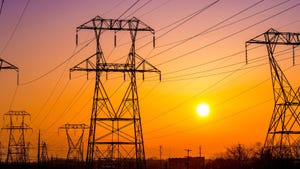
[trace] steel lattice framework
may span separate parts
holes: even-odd
[[[89,30],[94,32],[96,40],[96,53],[72,68],[71,67],[70,72],[77,71],[95,72],[96,76],[93,103],[88,141],[86,164],[87,169],[93,168],[93,163],[96,149],[97,151],[98,161],[101,168],[128,168],[145,169],[146,167],[143,137],[138,94],[136,79],[136,73],[154,72],[155,73],[161,74],[160,70],[159,70],[136,53],[135,49],[135,45],[137,33],[143,31],[153,33],[153,45],[155,44],[154,31],[155,30],[136,18],[128,19],[130,20],[110,19],[104,19],[98,16],[81,25],[77,28],[76,32],[83,30]],[[126,63],[107,63],[100,45],[100,38],[103,31],[127,31],[130,33],[131,41],[131,46]],[[120,72],[129,75],[130,79],[129,85],[119,107],[116,112],[112,105],[101,79],[101,75],[106,72]]]
[[[274,107],[263,149],[263,155],[270,155],[275,158],[279,158],[283,159],[288,158],[300,158],[299,150],[299,146],[300,132],[300,115],[299,110],[300,102],[299,87],[296,91],[289,82],[279,65],[275,58],[275,50],[277,45],[289,45],[293,47],[293,62],[294,60],[294,48],[300,44],[300,33],[283,32],[279,32],[271,28],[266,32],[246,42],[246,52],[248,44],[265,44],[267,48],[271,75],[274,99]],[[247,53],[246,55],[246,61],[247,59]]]
[[[84,130],[90,128],[85,124],[72,124],[66,123],[68,124],[65,124],[61,127],[58,129],[65,129],[68,142],[68,147],[69,147],[67,155],[67,159],[70,160],[74,160],[83,161],[83,142]],[[76,135],[70,135],[71,129],[75,134]],[[80,134],[76,134],[76,130],[77,131],[80,131]]]
[[[4,115],[9,117],[9,121],[10,121],[8,125],[2,128],[2,129],[9,130],[9,135],[8,148],[6,161],[10,163],[25,163],[29,161],[29,159],[27,159],[27,149],[25,143],[25,131],[33,128],[29,127],[25,122],[25,117],[30,116],[30,114],[25,111],[10,111],[4,114]]]
[[[43,163],[44,163],[48,161],[48,151],[46,142],[42,142],[41,151],[41,158],[40,156],[41,160],[40,158],[42,164]]]

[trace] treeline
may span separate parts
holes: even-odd
[[[206,160],[205,169],[300,169],[300,159],[296,157],[286,158],[279,158],[275,155],[270,154],[265,152],[263,154],[263,148],[261,143],[256,143],[255,145],[247,147],[241,144],[233,145],[227,148],[225,152],[220,154],[214,159]]]

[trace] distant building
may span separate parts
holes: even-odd
[[[204,169],[204,165],[205,159],[204,157],[188,157],[184,158],[169,158],[168,161],[168,169]]]

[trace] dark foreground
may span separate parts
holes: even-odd
[[[210,160],[206,160],[205,163],[197,163],[193,164],[192,161],[182,160],[176,161],[174,164],[174,159],[163,160],[151,159],[147,159],[147,169],[300,169],[300,159],[296,160],[263,160],[265,161],[259,160],[249,160],[245,161],[225,159],[220,158],[218,159]],[[82,161],[71,160],[59,159],[53,159],[39,164],[35,163],[17,164],[19,163],[0,163],[0,169],[84,169],[86,164]],[[97,160],[94,164],[94,168],[101,169],[113,169],[113,167],[103,167]],[[136,169],[135,165],[119,168],[122,169]]]

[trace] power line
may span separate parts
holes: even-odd
[[[78,54],[85,48],[89,45],[95,40],[93,39],[90,40],[90,41],[77,51],[74,53],[61,63],[51,69],[45,73],[33,79],[19,84],[19,85],[23,86],[21,85],[27,85],[37,81],[45,77],[59,68],[70,60]]]
[[[72,114],[75,116],[69,118],[71,119],[67,122],[70,122],[74,120],[74,119],[80,115],[82,114],[79,114],[83,112],[81,111],[92,101],[92,97],[89,98],[91,99],[88,99],[86,103],[82,106],[80,110],[79,110],[75,113]],[[69,104],[69,110],[65,109],[65,111],[63,111],[63,115],[68,113],[67,112],[71,109],[71,108],[78,100],[84,92],[83,91],[79,97],[76,96],[79,94],[77,94],[72,98],[76,98],[77,97],[76,101],[73,101],[73,105]],[[115,91],[111,94],[109,98],[111,98],[124,84],[124,80]],[[58,121],[53,122],[50,126],[48,126],[45,130],[47,131],[54,126],[54,124],[58,123]],[[83,120],[76,120],[82,122],[84,121],[87,121],[88,120],[90,115],[89,115],[85,117],[87,119]],[[84,90],[85,92],[85,89]]]
[[[35,120],[43,110],[46,106],[50,99],[54,94],[54,93],[58,86],[60,81],[61,81],[63,76],[65,73],[66,68],[68,64],[67,64],[66,65],[66,66],[64,70],[63,70],[56,83],[54,87],[51,91],[49,96],[47,98],[45,102],[42,106],[40,110],[39,110],[37,115],[33,118],[32,122],[36,121]],[[73,52],[74,53],[76,49],[76,47]],[[69,63],[70,60],[68,60],[68,63]]]
[[[87,80],[81,87],[75,95],[71,101],[68,105],[69,106],[66,106],[65,110],[60,113],[61,114],[60,116],[60,120],[64,119],[62,118],[65,117],[71,108],[79,99],[85,92],[90,83],[87,85],[86,86],[87,82]],[[52,122],[46,129],[47,130],[48,130],[53,126],[59,122],[59,120],[56,120]]]
[[[206,123],[205,126],[210,125],[217,123],[221,121],[223,121],[236,116],[240,114],[250,110],[266,103],[271,101],[272,99],[273,98],[268,98],[270,99],[267,99],[263,101],[252,105],[246,108],[234,113],[227,116],[225,116],[216,120]],[[191,131],[196,129],[200,129],[198,128],[205,125],[199,125],[201,126],[192,127],[185,129],[179,130],[172,132],[168,132],[168,134],[158,136],[150,138],[146,138],[149,140],[154,139],[161,138],[176,134],[181,133],[188,132],[186,131]]]
[[[175,79],[181,77],[189,76],[202,73],[214,71],[220,69],[222,69],[246,63],[243,61],[239,62],[238,62],[228,65],[217,67],[206,70],[201,71],[197,72],[189,73],[190,74],[185,74],[177,76],[170,77],[164,78],[164,79],[168,81],[169,80]],[[209,75],[195,77],[191,78],[186,78],[186,79],[184,78],[180,80],[183,80],[194,79],[202,77],[208,77],[213,75],[217,75],[230,72],[235,70],[230,70],[228,71],[223,72],[219,73],[216,73]],[[267,56],[268,55],[263,55],[265,56],[261,56],[253,59],[251,60],[256,60],[255,62],[251,62],[253,63],[261,61],[259,60],[264,60],[263,58]],[[265,63],[257,65],[250,67],[246,68],[248,69],[249,68],[253,68],[261,66],[266,64],[268,63]],[[290,58],[285,58],[285,60],[288,59]],[[281,55],[285,54],[284,52],[283,54],[279,54]],[[291,51],[287,52],[288,53]],[[284,51],[286,51],[285,49]]]
[[[204,66],[221,61],[243,53],[245,53],[244,49],[243,51],[236,52],[232,54],[227,55],[223,57],[218,58],[210,61],[192,66],[169,72],[165,73],[164,74],[164,75],[168,75],[172,74],[189,70],[202,66]],[[165,82],[166,79],[170,79],[178,77],[187,76],[194,74],[202,73],[216,70],[217,69],[225,68],[230,67],[236,65],[242,64],[245,62],[243,61],[244,62],[239,62],[228,65],[217,67],[212,68],[212,69],[200,71],[201,72],[194,72],[189,74],[185,74],[178,76],[170,77],[164,76],[162,82]],[[278,55],[279,55],[286,54],[282,52],[284,52],[289,53],[290,51],[292,49],[284,49],[286,50],[282,50],[275,53]],[[258,59],[266,57],[268,55],[264,55],[253,59],[251,59],[251,61],[258,60]],[[259,46],[256,46],[248,50],[253,50],[263,46],[263,45]],[[155,78],[153,77],[149,77],[150,79]],[[287,52],[288,50],[289,52]]]
[[[255,104],[237,112],[224,117],[211,122],[206,124],[207,125],[212,124],[225,120],[229,118],[231,118],[240,114],[256,107],[260,105],[264,104],[271,101],[274,98],[270,98]],[[266,82],[270,80],[270,78],[269,78],[262,81],[256,85],[241,92],[239,94],[232,97],[216,105],[219,105],[224,103],[228,101],[228,100],[232,100],[232,99],[237,97],[254,89]],[[176,133],[182,133],[188,131],[189,131],[200,128],[199,127],[199,126],[195,127],[194,127],[178,131],[173,132],[166,135],[155,137],[154,137],[150,139],[160,138],[164,137],[169,136]],[[171,124],[165,127],[168,128],[177,124],[182,121],[188,120],[190,118],[186,118],[186,119],[181,120]],[[165,128],[163,126],[162,128],[156,129],[153,131],[161,130]],[[287,70],[294,66],[292,66],[286,69]],[[150,132],[152,132],[151,130]]]
[[[256,88],[270,80],[270,78],[268,78],[259,83],[239,93],[238,94],[231,97],[225,100],[224,101],[214,105],[214,106],[218,106],[227,102],[244,94]],[[162,129],[166,129],[171,127],[181,122],[183,122],[191,118],[192,117],[189,117],[182,119],[173,123],[172,123],[160,128],[152,130],[149,132],[147,133],[151,133],[157,131],[161,131]],[[285,58],[280,60],[279,61],[287,60],[289,58]],[[261,66],[268,64],[269,63],[265,63],[265,64],[258,65]],[[233,70],[232,72],[239,71],[237,70]],[[248,68],[243,68],[243,70],[244,70]],[[290,68],[291,68],[290,66],[287,70]],[[253,66],[256,67],[258,66]]]
[[[47,75],[62,65],[67,61],[71,59],[74,55],[78,54],[81,50],[90,44],[94,39],[94,38],[92,39],[82,48],[77,52],[72,55],[70,56],[72,57],[70,57],[62,63],[57,66],[56,67],[52,69],[48,72],[38,78],[33,80],[34,81],[29,81],[32,82],[41,78]],[[130,6],[122,15],[124,14],[132,8],[138,1],[137,2]],[[52,125],[53,126],[55,122],[54,123],[50,125],[51,126],[47,128],[49,129]],[[72,105],[70,106],[69,104],[69,110],[72,106]],[[64,112],[65,112],[68,110],[66,109]],[[21,84],[24,85],[24,84],[25,83]],[[55,86],[54,90],[56,88]]]
[[[17,22],[17,23],[14,28],[11,35],[10,36],[3,48],[1,52],[0,51],[0,56],[1,56],[8,46],[10,42],[14,36],[22,20],[26,10],[29,4],[30,0],[27,0],[27,1],[24,8],[23,9],[21,14]],[[2,8],[2,7],[4,0],[2,0],[2,1],[1,10]]]
[[[156,40],[161,38],[162,37],[166,35],[180,26],[191,20],[193,18],[200,14],[206,10],[213,6],[219,2],[219,0],[217,0],[212,3],[199,10],[198,10],[187,16],[179,20],[179,21],[183,21],[181,22],[173,22],[173,23],[166,26],[158,30],[159,31],[164,29],[173,25],[175,25],[173,28],[170,29],[156,38]],[[148,42],[146,43],[137,49],[140,49],[146,46],[152,42]],[[175,24],[177,24],[176,26]]]
[[[186,40],[192,39],[196,37],[201,35],[210,33],[233,25],[250,18],[255,16],[266,12],[277,7],[282,5],[286,3],[291,0],[287,0],[282,2],[281,2],[270,7],[266,8],[262,10],[252,14],[244,17],[235,21],[228,23],[222,26],[217,27],[217,25],[215,29],[213,29],[203,32],[200,33],[184,39],[173,42],[167,43],[168,44],[161,45],[156,48],[158,48],[171,45],[174,44],[181,43],[179,42],[184,42]],[[229,21],[226,19],[217,24],[218,25],[220,25],[220,23],[225,21],[225,20]]]
[[[206,33],[216,27],[228,21],[229,20],[230,20],[246,11],[254,7],[260,3],[264,1],[262,0],[260,1],[259,1],[240,11],[225,19],[210,27],[199,33],[195,35],[190,37],[183,40],[179,43],[165,50],[164,50],[161,52],[150,57],[148,58],[152,58],[155,57],[172,49],[176,48],[176,47],[181,45],[205,33]]]
[[[157,10],[170,2],[172,1],[170,0],[168,0],[158,5],[152,9],[138,16],[139,17],[141,17],[149,14],[150,13],[151,13],[156,10]]]
[[[12,106],[15,100],[18,89],[18,85],[17,85],[14,91],[13,96],[10,103],[9,110],[9,111],[12,110]]]
[[[156,120],[156,119],[169,113],[180,107],[185,103],[191,99],[195,98],[197,96],[202,94],[215,86],[226,79],[227,78],[237,72],[243,69],[246,69],[242,67],[246,66],[244,65],[243,65],[239,68],[228,72],[226,72],[231,74],[229,74],[220,80],[216,82],[212,85],[211,85],[207,88],[199,92],[195,95],[187,99],[186,99],[180,103],[168,110],[158,114],[158,115],[153,118],[145,123],[145,124],[151,121]],[[265,65],[267,63],[255,66],[254,67]],[[288,59],[289,58],[283,58],[285,59],[281,59],[280,61]]]
[[[216,4],[219,0],[218,0],[208,5],[203,8],[199,9],[196,11],[173,22],[172,23],[165,26],[157,30],[156,32],[159,32],[165,29],[174,25],[176,25],[165,32],[161,35],[155,38],[155,40],[157,40],[161,38],[177,28],[182,25],[189,21],[195,17],[211,7]],[[138,50],[145,47],[146,46],[151,43],[153,42],[151,41],[146,43],[137,49]],[[146,35],[136,39],[139,40],[145,38],[152,35]],[[117,46],[123,46],[130,43],[131,42],[127,42],[119,45]],[[127,56],[123,56],[123,57],[116,60],[117,61]],[[152,52],[153,50],[149,51]]]
[[[264,80],[253,86],[242,91],[236,95],[233,96],[221,102],[214,105],[214,106],[218,106],[225,103],[242,95],[260,86],[270,80],[270,78],[268,78]],[[221,121],[226,119],[237,115],[243,112],[253,108],[258,105],[263,104],[273,99],[268,99],[264,101],[256,104],[252,106],[248,107],[247,108],[236,113],[234,113],[230,115],[215,121],[216,122]],[[181,122],[183,122],[191,118],[192,117],[188,117],[184,119],[180,119],[180,120],[173,123],[167,125],[163,127],[161,127],[157,129],[152,130],[145,134],[151,133],[157,131],[161,131],[162,129],[166,129],[176,125],[177,124]],[[284,58],[277,61],[281,61],[289,59],[290,57],[288,58]],[[289,66],[285,71],[289,70],[291,68],[295,66]],[[179,133],[177,132],[179,131],[175,132],[173,133]],[[187,130],[182,130],[185,131]],[[300,56],[299,54],[298,56]],[[267,62],[266,64],[268,64]]]
[[[226,79],[231,76],[236,72],[238,71],[233,71],[235,72],[231,72],[231,73],[226,75],[226,76],[215,82],[207,88],[201,91],[189,98],[184,100],[178,104],[167,110],[161,113],[160,113],[145,123],[143,124],[149,123],[149,122],[154,120],[160,117],[169,113],[185,104],[185,103],[191,99],[192,99],[200,95],[205,92],[211,88],[212,88],[222,82]],[[246,65],[242,65],[240,68],[240,69],[244,67]]]
[[[210,43],[199,48],[193,50],[186,53],[173,58],[166,61],[162,62],[156,65],[158,65],[159,66],[176,60],[185,56],[189,55],[207,47],[211,46],[229,38],[238,34],[253,27],[266,21],[275,17],[292,9],[300,5],[300,3],[297,3],[297,4],[287,8],[286,9],[279,12],[260,21],[256,23],[246,27],[240,30],[230,34],[222,38]],[[158,55],[153,55],[156,56]]]
[[[119,19],[124,15],[136,5],[140,0],[135,1],[128,9],[127,9],[116,19]]]
[[[114,9],[115,9],[121,5],[123,3],[127,1],[125,0],[119,0],[119,3],[118,3],[111,8],[106,11],[102,13],[101,12],[101,16],[110,12]]]
[[[150,3],[152,0],[149,0],[147,1],[134,11],[131,13],[126,17],[125,18],[125,19],[131,17],[129,16],[133,16],[134,12],[135,13]]]
[[[42,122],[44,122],[47,118],[52,110],[53,110],[54,106],[58,103],[59,99],[56,99],[54,103],[48,112],[47,114],[46,112],[46,115],[44,117],[37,126],[41,126]],[[58,98],[60,98],[65,91],[70,81],[67,81],[67,82],[63,89],[59,94]]]
[[[3,8],[4,0],[1,1],[0,14],[1,14]]]

